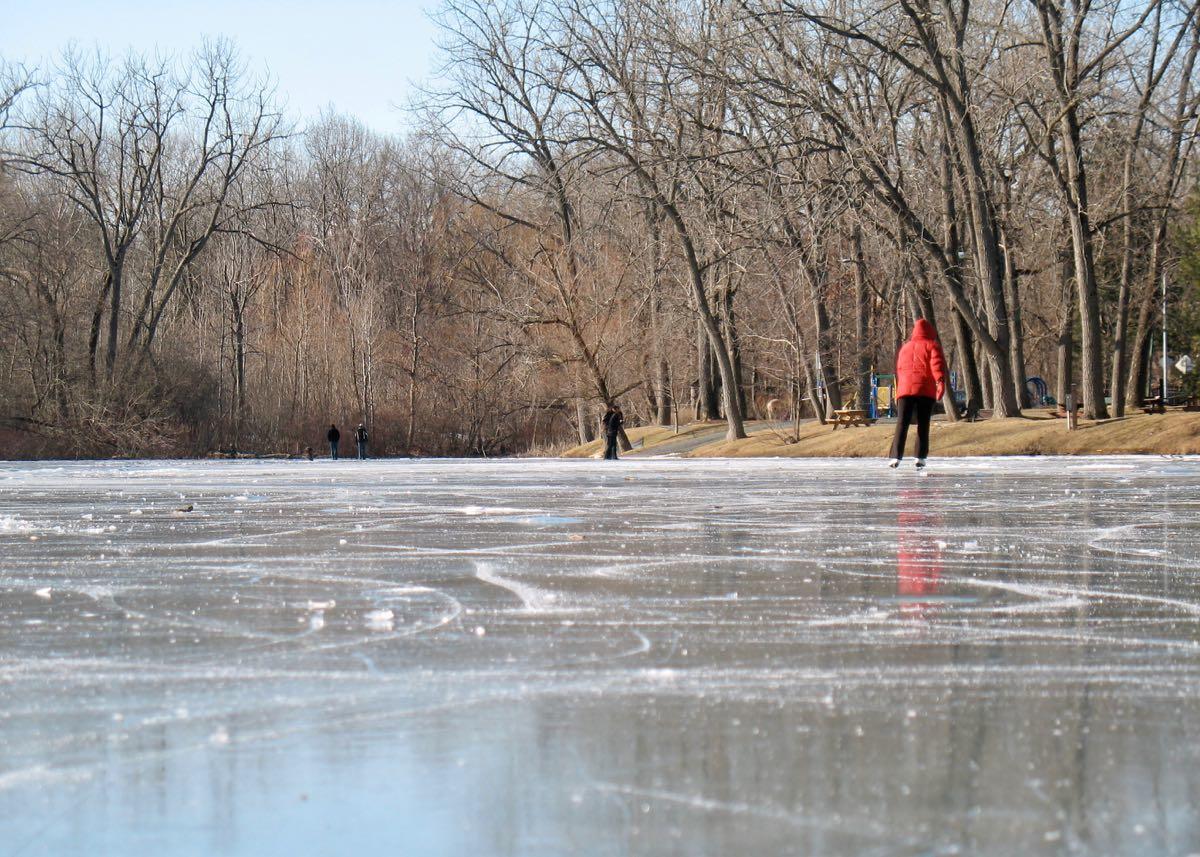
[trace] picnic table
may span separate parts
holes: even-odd
[[[857,426],[861,426],[866,427],[874,424],[876,420],[868,416],[868,411],[863,409],[847,408],[833,410],[833,429],[835,430],[840,426],[848,427]]]
[[[1200,411],[1200,397],[1179,395],[1169,396],[1165,399],[1160,395],[1143,399],[1142,408],[1146,414],[1165,414],[1167,406],[1181,406],[1184,411]]]

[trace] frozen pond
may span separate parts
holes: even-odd
[[[1200,463],[1197,459],[936,460],[927,476],[869,461],[499,461],[0,464],[0,855],[542,855],[1200,854]]]

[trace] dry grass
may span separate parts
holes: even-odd
[[[681,426],[677,435],[673,427],[647,426],[628,428],[626,433],[635,449],[649,448],[661,443],[688,437],[700,431],[717,426],[723,426],[724,422],[700,422]],[[587,444],[572,447],[562,453],[562,457],[571,458],[588,458],[602,455],[604,447],[604,439],[598,439]]]
[[[931,434],[932,456],[1134,454],[1200,454],[1200,413],[1173,412],[1163,415],[1137,415],[1099,422],[1081,421],[1078,430],[1068,432],[1064,420],[1037,413],[1027,417],[971,423],[933,422]],[[711,442],[685,454],[689,457],[886,457],[894,428],[888,424],[866,428],[834,429],[814,423],[801,424],[798,442],[788,443],[777,433],[760,430],[744,440]],[[687,434],[675,435],[671,429],[647,427],[630,430],[631,439],[646,439],[646,448]],[[599,442],[567,451],[568,456],[581,457],[601,451]],[[915,431],[910,431],[909,453],[915,446]],[[712,425],[688,426],[689,433]]]

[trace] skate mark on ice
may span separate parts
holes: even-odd
[[[608,782],[599,781],[591,783],[591,787],[598,792],[616,797],[650,800],[668,803],[705,813],[715,813],[738,816],[746,816],[783,823],[793,827],[818,829],[830,832],[855,833],[882,836],[888,832],[878,823],[866,818],[844,819],[839,823],[824,820],[816,816],[792,812],[772,804],[719,800],[701,795]]]
[[[475,576],[480,580],[493,586],[506,590],[521,602],[523,612],[532,613],[542,613],[560,610],[557,594],[500,574],[495,564],[487,562],[475,562]]]

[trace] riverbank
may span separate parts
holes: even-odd
[[[1138,414],[1122,418],[1099,421],[1081,420],[1077,429],[1068,432],[1065,421],[1037,411],[1020,418],[951,423],[937,418],[931,426],[931,453],[936,456],[1159,454],[1200,454],[1200,413],[1174,411],[1161,415]],[[690,457],[882,457],[887,454],[895,424],[883,422],[867,428],[834,429],[809,420],[801,423],[798,429],[757,420],[747,424],[748,439],[725,441],[725,423],[695,423],[678,427],[638,427],[627,430],[635,449],[625,455],[634,457],[666,455]],[[566,450],[562,456],[576,459],[600,455],[603,443],[596,441]]]

